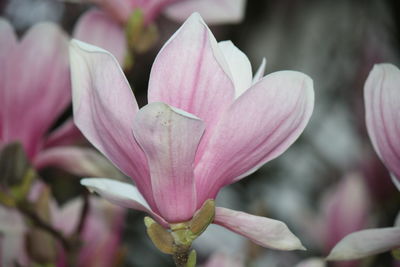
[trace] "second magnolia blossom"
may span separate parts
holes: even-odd
[[[305,127],[312,113],[314,102],[313,81],[303,73],[288,71],[276,72],[263,77],[265,61],[253,78],[250,62],[247,57],[229,41],[217,43],[210,30],[198,14],[193,14],[162,48],[153,65],[150,77],[148,95],[149,104],[140,109],[118,63],[112,55],[102,49],[77,41],[72,41],[70,52],[73,92],[73,103],[75,122],[79,128],[94,145],[135,182],[136,186],[107,179],[83,179],[82,184],[114,202],[123,206],[145,211],[166,228],[171,224],[189,221],[208,199],[215,199],[221,188],[241,179],[284,152],[298,137]],[[216,207],[214,222],[249,238],[256,243],[266,247],[288,250],[302,248],[301,243],[282,222],[224,208]]]
[[[400,191],[400,144],[399,140],[400,132],[400,71],[396,66],[386,63],[375,65],[369,75],[364,87],[364,94],[366,118],[367,129],[372,143],[377,153],[391,174],[393,182]],[[400,212],[393,227],[368,229],[352,233],[344,238],[333,248],[328,257],[329,260],[349,260],[362,258],[394,249],[400,248]]]
[[[112,53],[123,66],[128,54],[128,44],[137,52],[143,52],[149,48],[157,38],[157,31],[153,26],[157,18],[162,13],[170,19],[180,22],[182,22],[192,13],[196,11],[202,14],[207,23],[213,24],[236,23],[242,21],[244,15],[246,0],[137,0],[89,0],[99,5],[101,9],[94,8],[89,10],[83,14],[76,25],[74,32],[75,38],[103,48]],[[133,32],[141,38],[133,38],[128,36]],[[141,19],[135,15],[135,11],[139,11],[142,14]],[[134,29],[127,25],[136,20]],[[147,28],[150,24],[151,28]]]

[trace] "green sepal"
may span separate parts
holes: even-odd
[[[212,199],[208,199],[203,205],[195,214],[190,222],[190,229],[193,234],[197,236],[196,237],[202,234],[208,226],[210,224],[211,224],[214,219],[215,215],[215,201]]]
[[[147,233],[155,246],[162,252],[168,254],[173,254],[174,252],[174,240],[170,232],[168,231],[163,227],[151,218],[146,216],[144,219],[144,222],[146,227]]]
[[[155,44],[159,37],[158,29],[156,25],[152,24],[146,25],[144,21],[144,15],[142,10],[137,8],[131,14],[125,26],[125,34],[129,50],[130,50],[136,53],[143,53],[147,51]],[[125,66],[130,68],[133,63],[134,56],[132,52],[129,52],[124,62],[129,65]]]

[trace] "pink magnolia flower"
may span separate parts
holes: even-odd
[[[113,266],[120,248],[124,217],[125,213],[123,209],[116,206],[112,206],[99,198],[90,198],[90,210],[81,235],[83,244],[78,256],[78,266],[87,267],[103,267]],[[29,226],[25,222],[23,217],[17,211],[0,206],[0,231],[1,235],[0,242],[0,260],[1,266],[14,266],[16,261],[23,266],[29,266],[30,260],[25,249],[26,234],[29,230]],[[53,226],[67,235],[73,234],[78,224],[82,206],[83,204],[81,199],[74,199],[66,204],[62,207],[58,207],[56,203],[52,203],[52,214]],[[64,252],[60,246],[59,246],[57,267],[67,266]]]
[[[49,134],[48,133],[58,117],[62,114],[71,102],[71,90],[68,51],[69,38],[59,27],[51,23],[41,23],[34,26],[19,41],[11,25],[5,20],[0,17],[0,148],[11,142],[17,141],[21,142],[29,158],[37,169],[50,165],[57,165],[78,175],[97,175],[103,173],[96,167],[99,163],[104,165],[107,161],[92,149],[68,146],[82,138],[79,131],[74,125],[72,120],[68,120],[58,128]]]
[[[140,109],[117,61],[107,51],[78,41],[71,42],[70,56],[72,77],[74,118],[79,129],[94,145],[135,182],[137,186],[106,179],[84,179],[81,183],[114,202],[123,206],[145,211],[166,227],[170,223],[189,221],[206,200],[215,198],[222,187],[238,181],[281,154],[296,140],[305,127],[311,115],[314,101],[312,80],[303,73],[288,71],[275,72],[262,78],[265,65],[264,61],[253,79],[250,62],[247,57],[229,41],[218,43],[200,16],[194,13],[162,48],[153,65],[150,77],[148,95],[149,104]],[[299,249],[303,246],[282,222],[237,211],[217,207],[214,222],[242,235],[263,246],[281,249]]]
[[[400,247],[400,225],[399,220],[396,220],[394,227],[376,228],[367,229],[351,233],[345,237],[339,242],[337,243],[328,256],[327,259],[333,261],[338,261],[358,259],[377,254],[392,250]]]
[[[79,252],[78,261],[77,266],[88,267],[104,267],[113,266],[116,262],[118,254],[121,248],[121,244],[125,213],[123,209],[117,206],[113,206],[101,199],[97,198],[90,198],[90,206],[89,213],[84,226],[81,236],[83,244]],[[61,208],[53,206],[52,215],[55,227],[61,231],[67,236],[73,234],[79,222],[81,209],[83,204],[82,199],[74,199]],[[62,249],[60,246],[60,256],[57,263],[58,267],[68,266]]]
[[[400,74],[400,70],[392,64],[379,64],[374,66],[365,84],[364,91],[364,96],[366,112],[366,121],[368,132],[374,147],[377,153],[391,173],[394,184],[400,189],[400,143],[398,137],[400,133]],[[359,231],[349,234],[336,244],[328,256],[328,260],[344,260],[357,259],[380,253],[400,247],[400,219],[399,215],[393,227],[369,229]]]
[[[329,252],[335,245],[339,241],[345,236],[351,233],[362,229],[367,226],[370,209],[369,196],[367,188],[364,182],[363,177],[356,173],[352,173],[352,174],[345,176],[335,189],[327,194],[323,204],[324,219],[322,223],[323,230],[322,235],[324,239],[325,250]]]
[[[324,199],[322,208],[324,213],[323,219],[320,223],[322,232],[320,234],[323,238],[323,243],[326,253],[329,253],[334,246],[343,238],[350,233],[360,230],[366,227],[368,223],[368,216],[370,213],[370,196],[362,176],[357,173],[353,173],[344,177],[335,189],[329,192]],[[347,261],[345,262],[337,262],[332,266],[339,267],[352,267],[359,266],[359,261]]]
[[[389,64],[379,64],[374,66],[367,79],[364,89],[364,94],[366,117],[366,122],[369,135],[375,150],[392,175],[393,181],[400,191],[400,188],[400,101],[400,71],[396,66]]]
[[[235,23],[239,22],[243,19],[246,0],[116,0],[90,0],[90,1],[99,5],[120,22],[126,22],[134,9],[141,9],[144,15],[146,24],[150,23],[155,20],[160,13],[164,13],[170,19],[182,22],[194,12],[199,12],[204,19],[210,24],[231,23]]]
[[[178,22],[182,22],[195,11],[199,12],[207,22],[211,24],[238,23],[243,19],[245,8],[246,0],[89,0],[102,7],[102,10],[96,9],[92,9],[83,14],[77,23],[73,35],[76,39],[93,44],[109,51],[114,55],[121,64],[123,64],[127,49],[127,44],[124,30],[121,24],[126,24],[133,11],[138,8],[143,12],[145,25],[151,24],[158,17],[160,13],[164,13],[167,17]]]

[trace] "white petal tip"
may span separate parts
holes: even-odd
[[[72,39],[70,42],[70,48],[72,49],[76,49],[83,50],[86,52],[96,52],[105,53],[109,54],[109,52],[101,48],[91,44],[75,39]]]

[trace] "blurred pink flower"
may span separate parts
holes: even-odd
[[[370,204],[368,191],[363,179],[358,173],[353,173],[344,177],[335,189],[329,192],[324,200],[322,209],[324,213],[324,220],[322,224],[324,229],[323,231],[325,250],[329,252],[333,248],[335,244],[345,236],[355,231],[360,230],[367,226],[368,220],[368,216],[370,213]]]
[[[90,200],[90,208],[88,216],[81,235],[83,243],[82,247],[79,252],[78,261],[78,267],[103,267],[113,266],[121,246],[121,236],[123,227],[125,211],[117,206],[113,206],[101,199],[92,197]],[[0,230],[1,234],[0,243],[0,260],[1,266],[12,266],[16,261],[23,266],[29,266],[29,257],[26,252],[25,236],[29,229],[20,213],[13,209],[10,209],[0,206]],[[80,218],[81,210],[83,204],[82,199],[74,199],[60,208],[53,201],[51,210],[52,214],[53,226],[68,236],[74,233]],[[62,267],[67,266],[66,261],[65,254],[61,246],[59,246],[57,267]]]
[[[371,210],[371,206],[369,193],[363,178],[357,173],[352,173],[344,177],[335,189],[331,190],[325,197],[322,208],[324,215],[321,226],[322,230],[321,236],[324,237],[323,245],[327,254],[342,238],[351,233],[365,228],[368,224],[368,216]],[[340,267],[354,267],[359,266],[359,262],[357,261],[336,262],[333,266]]]
[[[141,9],[145,18],[145,23],[148,24],[154,21],[160,13],[164,13],[169,18],[181,22],[185,21],[193,12],[199,12],[208,24],[233,23],[238,23],[243,19],[246,1],[247,0],[90,0],[90,1],[99,5],[116,19],[120,22],[125,23],[129,18],[134,9]]]
[[[137,188],[131,185],[107,179],[83,179],[82,184],[122,206],[145,211],[150,214],[163,225],[190,220],[207,199],[215,199],[220,189],[227,185],[238,181],[281,154],[296,140],[306,126],[313,109],[314,97],[312,80],[303,73],[291,71],[276,72],[263,77],[265,61],[253,78],[250,63],[246,55],[228,41],[217,43],[210,30],[198,14],[193,14],[162,48],[153,64],[149,84],[149,104],[139,110],[137,103],[118,63],[109,53],[99,48],[77,41],[71,42],[70,56],[72,77],[74,118],[78,127],[90,141],[125,173],[135,181]],[[273,220],[223,208],[217,208],[214,222],[249,238],[259,245],[281,249],[302,249],[300,241],[291,233],[284,223]]]
[[[122,208],[112,205],[101,199],[94,197],[90,199],[90,206],[89,213],[82,231],[81,236],[83,244],[79,252],[77,267],[103,267],[114,266],[121,248],[121,243],[125,212]],[[78,224],[83,203],[81,198],[70,201],[63,207],[59,208],[53,205],[52,215],[54,226],[63,232],[67,236],[73,234]],[[60,256],[58,260],[57,266],[62,267],[67,266],[64,252],[60,251]]]
[[[375,150],[388,169],[391,173],[393,181],[400,191],[400,188],[400,101],[400,70],[395,66],[391,64],[377,64],[371,71],[365,84],[364,93],[366,117],[366,121],[368,132]]]
[[[369,75],[364,88],[364,95],[366,114],[366,121],[368,132],[375,150],[388,169],[391,173],[393,182],[400,191],[400,144],[398,136],[400,135],[400,76],[400,70],[392,64],[376,64]],[[328,260],[346,260],[357,259],[380,253],[400,247],[400,219],[399,215],[393,227],[368,229],[351,233],[338,242],[328,256]]]
[[[398,249],[400,246],[400,225],[397,221],[393,227],[367,229],[351,233],[338,242],[326,259],[333,261],[338,261],[358,259],[381,253],[394,249]]]
[[[246,4],[246,0],[89,0],[102,7],[102,10],[96,9],[91,9],[82,15],[75,27],[73,35],[76,39],[98,46],[111,52],[117,59],[121,65],[123,65],[127,50],[127,42],[125,36],[125,32],[122,26],[127,23],[130,16],[135,9],[139,9],[143,12],[145,25],[151,24],[158,17],[160,13],[164,13],[167,17],[178,22],[182,22],[194,12],[199,12],[208,24],[239,23],[243,18]]]
[[[83,138],[79,131],[75,126],[72,120],[68,120],[62,125],[50,133],[49,131],[58,118],[71,103],[71,90],[68,51],[69,38],[57,25],[50,23],[41,23],[34,26],[19,41],[11,25],[5,20],[0,17],[0,138],[0,148],[6,144],[16,141],[21,142],[29,158],[38,169],[51,165],[57,165],[77,175],[97,175],[103,173],[98,169],[99,164],[105,164],[106,160],[92,149],[69,146]]]

